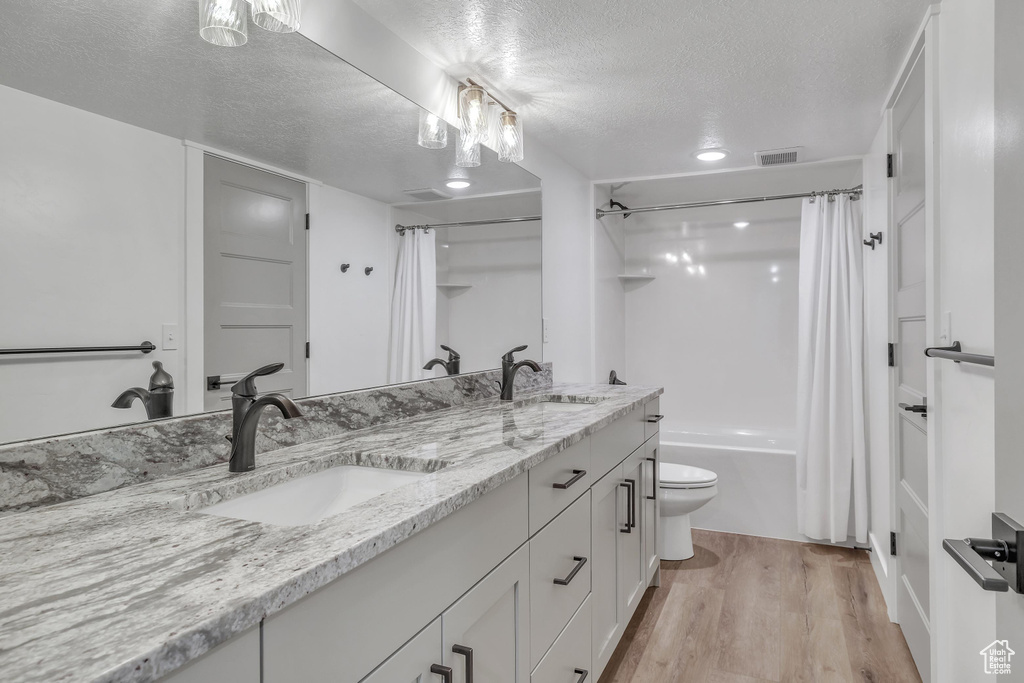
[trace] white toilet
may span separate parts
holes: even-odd
[[[659,531],[662,560],[684,560],[694,556],[691,531],[690,514],[700,508],[717,495],[717,475],[711,471],[691,466],[663,462],[660,466],[660,520]]]

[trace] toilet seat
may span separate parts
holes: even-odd
[[[687,489],[708,488],[717,484],[717,474],[709,470],[691,466],[672,463],[660,463],[660,487],[666,489]]]

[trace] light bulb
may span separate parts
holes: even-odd
[[[486,94],[482,87],[473,85],[462,88],[459,97],[460,131],[475,142],[481,142],[486,140],[487,128]]]
[[[500,114],[499,120],[498,161],[509,162],[521,162],[524,157],[523,135],[521,118],[514,112],[505,111]]]

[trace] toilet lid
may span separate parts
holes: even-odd
[[[661,463],[660,470],[660,485],[664,488],[705,488],[716,484],[718,477],[713,471],[691,466],[671,463]]]

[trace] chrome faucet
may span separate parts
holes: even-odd
[[[232,386],[232,401],[233,425],[230,440],[232,445],[229,461],[229,472],[246,472],[255,469],[255,446],[257,426],[264,408],[274,405],[286,420],[304,415],[292,400],[279,393],[258,395],[255,383],[255,377],[270,375],[277,372],[283,368],[283,362],[262,367],[254,371]]]
[[[124,409],[130,408],[135,399],[139,399],[147,411],[147,419],[151,420],[173,416],[173,399],[174,389],[173,378],[164,370],[161,361],[153,361],[154,372],[151,376],[148,390],[140,387],[133,387],[122,392],[111,405],[115,408]]]
[[[516,362],[514,358],[514,354],[526,349],[528,345],[524,345],[512,349],[502,357],[502,378],[500,392],[500,399],[503,401],[513,401],[513,386],[516,373],[523,367],[528,367],[534,372],[540,372],[542,369],[540,365],[532,360],[524,360]]]
[[[439,365],[443,365],[448,376],[460,374],[460,354],[448,346],[441,344],[440,348],[448,352],[448,358],[447,362],[439,358],[435,358],[431,360],[424,366],[423,370],[430,370]]]

